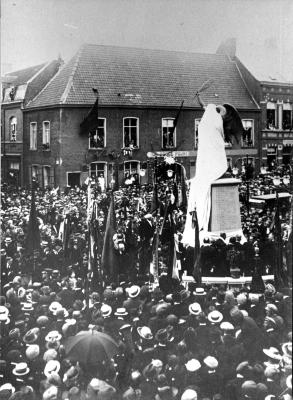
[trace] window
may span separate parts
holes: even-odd
[[[242,136],[242,144],[241,142],[242,147],[252,147],[254,144],[254,120],[250,119],[243,119],[242,122],[244,130],[244,132]]]
[[[162,148],[164,149],[168,149],[176,147],[176,128],[174,128],[174,119],[170,118],[166,118],[162,119]]]
[[[37,150],[37,123],[35,122],[31,122],[30,125],[30,150]]]
[[[292,105],[288,103],[285,103],[284,105],[283,103],[282,121],[282,129],[285,130],[291,130],[292,128],[293,123],[292,118]]]
[[[44,121],[43,124],[42,145],[44,150],[49,150],[50,148],[50,122],[48,121]]]
[[[123,121],[123,147],[127,148],[130,147],[138,148],[139,146],[139,119],[137,118],[124,118]]]
[[[201,119],[195,119],[195,148],[197,148],[198,144],[198,127]]]
[[[39,170],[37,165],[32,165],[31,168],[31,177],[32,181],[33,179],[37,181],[39,180]]]
[[[50,184],[51,173],[51,169],[50,166],[43,166],[43,187],[45,188],[49,186]]]
[[[266,124],[266,128],[272,130],[276,129],[276,104],[268,101],[267,106]]]
[[[139,182],[139,178],[140,162],[138,161],[128,161],[124,162],[124,176],[125,180],[130,179],[132,179],[132,183],[137,183]]]
[[[9,170],[19,170],[20,168],[20,163],[18,162],[10,162],[9,168],[11,169]]]
[[[80,186],[80,175],[81,175],[80,171],[75,171],[77,172],[67,172],[67,186],[73,187],[78,186]]]
[[[16,117],[11,117],[10,120],[9,128],[10,134],[10,141],[16,141],[17,137],[17,121]]]
[[[288,146],[284,146],[283,149],[283,155],[282,153],[283,159],[283,164],[287,165],[290,164],[291,160],[292,147]]]
[[[104,118],[98,118],[98,126],[89,133],[89,148],[91,149],[100,148],[104,148],[106,145],[106,119]]]
[[[90,164],[90,177],[96,181],[97,183],[99,178],[104,178],[105,185],[106,185],[107,179],[107,163],[103,162],[94,162]]]

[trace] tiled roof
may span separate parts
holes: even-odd
[[[11,83],[16,87],[22,85],[26,83],[37,73],[47,64],[44,63],[39,65],[20,70],[11,72],[10,72],[4,75],[7,77],[15,77],[15,79],[13,79]]]
[[[61,69],[38,96],[28,104],[28,108],[60,104],[85,105],[90,105],[94,104],[96,97],[91,88],[97,88],[99,92],[99,105],[131,106],[135,105],[150,106],[173,106],[178,107],[184,98],[184,107],[193,107],[198,106],[193,96],[205,80],[213,78],[215,83],[202,95],[204,102],[221,103],[228,102],[241,109],[256,109],[257,107],[247,90],[234,62],[229,61],[225,55],[179,52],[86,44],[82,46],[78,53]]]

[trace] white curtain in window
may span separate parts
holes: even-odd
[[[37,146],[37,122],[36,124],[35,122],[30,124],[30,149],[35,150],[36,150]]]
[[[43,123],[43,144],[50,144],[50,122],[46,122],[48,121],[44,122]]]

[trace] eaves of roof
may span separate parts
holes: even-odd
[[[249,92],[235,65],[225,56],[217,54],[190,53],[117,47],[113,46],[84,45],[74,57],[65,65],[36,97],[28,103],[27,108],[41,107],[62,104],[85,106],[89,104],[93,105],[95,101],[95,96],[91,88],[98,87],[100,98],[99,106],[158,108],[163,107],[179,107],[182,99],[185,99],[185,107],[195,108],[193,98],[194,94],[204,81],[211,77],[215,78],[215,84],[204,93],[204,101],[209,102],[221,103],[230,102],[238,109],[257,109],[258,105]]]

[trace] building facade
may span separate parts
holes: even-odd
[[[161,160],[165,155],[170,155],[185,168],[187,178],[194,176],[197,151],[197,127],[203,112],[197,103],[194,95],[201,85],[211,77],[214,81],[202,95],[205,102],[219,104],[230,103],[236,107],[242,119],[246,133],[243,137],[240,149],[227,144],[227,161],[231,167],[235,165],[241,166],[247,158],[258,168],[260,163],[258,154],[259,146],[258,140],[260,108],[253,98],[241,76],[235,62],[223,54],[205,54],[174,52],[91,45],[84,45],[76,55],[65,65],[44,89],[27,106],[24,111],[24,156],[25,184],[29,185],[33,176],[37,178],[41,186],[57,186],[62,187],[82,184],[88,176],[103,180],[108,187],[118,182],[123,183],[128,176],[134,176],[143,183],[150,182],[155,160]],[[174,122],[183,99],[184,103],[174,130]],[[91,123],[84,128],[82,123],[90,116]]]
[[[263,76],[258,79],[254,76],[241,61],[237,59],[237,64],[242,75],[252,93],[259,104],[261,109],[260,126],[259,138],[261,166],[271,168],[277,165],[286,164],[293,164],[293,82],[286,82],[280,77]]]
[[[2,86],[3,90],[2,95],[1,118],[1,172],[3,181],[19,186],[24,185],[24,158],[23,139],[24,135],[23,124],[23,110],[28,102],[34,98],[45,86],[56,73],[62,64],[62,60],[54,60],[54,61],[25,69],[13,72],[3,77],[2,82]]]

